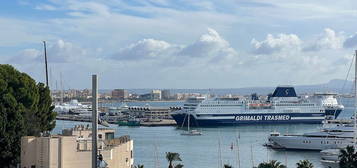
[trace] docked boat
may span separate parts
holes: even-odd
[[[343,105],[339,104],[334,93],[317,93],[311,96],[302,97],[298,97],[293,86],[278,86],[273,93],[265,100],[250,100],[238,98],[220,98],[206,99],[201,97],[188,99],[181,110],[173,111],[171,115],[179,126],[183,124],[185,116],[189,113],[193,122],[199,126],[216,126],[227,125],[225,126],[244,124],[278,124],[283,123],[287,124],[294,123],[320,123],[326,118],[333,119],[337,117],[345,107]]]
[[[187,116],[187,125],[186,123],[187,127],[187,131],[180,134],[182,135],[193,136],[198,136],[203,134],[199,131],[194,129],[190,129],[190,124],[191,126],[190,121],[190,119],[191,117],[189,113]]]
[[[321,156],[321,162],[324,167],[329,168],[337,168],[341,167],[339,165],[340,159],[339,157],[341,153],[341,148],[336,148],[332,149],[327,149],[320,152]],[[355,152],[357,149],[357,124],[357,49],[355,52],[356,54],[354,58],[355,62],[355,79],[354,90],[355,96],[354,94],[355,99],[354,106],[354,115],[352,116],[352,120],[348,120],[347,123],[343,123],[350,126],[352,122],[350,121],[353,121],[353,127],[354,131],[353,138],[352,142],[349,144],[347,145],[353,147]],[[344,149],[346,149],[345,146]]]
[[[329,149],[323,150],[320,152],[321,158],[321,160],[320,160],[323,166],[327,168],[339,168],[340,157],[339,159],[339,157],[341,153],[341,149],[335,148],[337,149]],[[357,146],[352,143],[351,142],[350,146],[354,146],[355,151],[357,150]]]
[[[327,120],[323,122],[324,126],[320,131],[309,133],[305,133],[301,135],[282,135],[274,133],[270,135],[268,139],[269,141],[268,145],[274,148],[290,149],[307,150],[317,150],[336,149],[336,150],[347,147],[347,146],[352,144],[355,145],[356,143],[356,110],[352,121],[350,120],[331,120],[329,121]],[[357,73],[357,59],[356,59],[355,70],[355,74]],[[357,108],[357,99],[355,99],[355,111]],[[322,152],[325,153],[331,153],[332,150]],[[357,75],[355,75],[355,83],[357,80]],[[357,87],[357,83],[356,82],[355,87]],[[331,156],[326,155],[327,158]],[[354,89],[357,90],[357,88]],[[357,94],[357,92],[354,93]]]
[[[78,100],[74,99],[67,103],[57,104],[56,103],[54,110],[56,112],[59,114],[63,114],[74,113],[78,111],[79,111],[78,113],[80,113],[81,112],[78,110],[87,109],[91,107],[89,105],[85,105],[78,102]]]
[[[353,142],[354,132],[354,127],[349,125],[343,125],[332,128],[324,128],[316,132],[306,133],[299,135],[281,135],[275,132],[271,134],[268,138],[268,142],[267,146],[276,149],[304,150],[316,150],[320,151],[326,149],[341,148],[345,147]]]
[[[200,131],[196,130],[192,130],[182,133],[181,134],[181,135],[194,136],[202,135],[202,133]]]
[[[118,126],[140,126],[141,121],[139,119],[133,118],[129,118],[128,120],[120,121],[117,122]]]

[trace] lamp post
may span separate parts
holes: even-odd
[[[98,85],[97,76],[96,74],[92,75],[92,168],[97,168],[97,141],[98,119],[98,98],[97,99],[98,92],[98,88],[97,83]]]

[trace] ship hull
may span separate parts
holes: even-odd
[[[190,115],[190,125],[193,126],[203,127],[210,126],[231,126],[249,124],[256,124],[254,125],[263,124],[321,124],[325,117],[325,113],[257,113],[253,114],[222,114],[202,115],[198,114],[194,115]],[[188,115],[185,113],[175,113],[171,115],[179,126],[183,125],[187,125],[187,119]],[[335,118],[339,115],[342,110],[338,109],[335,113]]]

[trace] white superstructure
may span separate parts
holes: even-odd
[[[176,121],[178,125],[181,125],[185,116],[189,113],[194,121],[193,123],[198,123],[199,126],[224,125],[269,123],[320,123],[327,117],[332,118],[336,118],[340,113],[344,107],[337,102],[336,94],[330,93],[319,93],[303,98],[297,96],[293,87],[289,86],[278,86],[275,90],[273,94],[269,96],[267,100],[251,100],[236,98],[213,98],[215,99],[192,98],[188,99],[181,110],[173,112],[172,116]]]

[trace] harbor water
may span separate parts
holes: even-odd
[[[322,167],[320,161],[320,154],[316,151],[296,151],[274,150],[264,147],[263,144],[267,142],[267,138],[270,132],[277,131],[283,134],[301,134],[307,132],[311,132],[320,129],[322,125],[318,124],[304,124],[282,125],[249,125],[233,127],[225,127],[197,128],[204,134],[200,136],[182,136],[183,129],[175,127],[119,127],[113,124],[109,126],[116,130],[116,136],[129,135],[134,141],[134,148],[135,164],[142,164],[149,168],[163,167],[167,167],[168,163],[165,157],[165,152],[176,152],[180,154],[182,159],[182,164],[188,168],[221,168],[220,163],[229,164],[236,168],[250,168],[257,165],[262,162],[270,160],[277,160],[289,167],[296,167],[296,163],[300,160],[307,159],[313,163],[315,167]],[[70,128],[77,124],[91,124],[69,121],[57,120],[56,128],[53,131],[53,133],[58,133],[65,128]],[[353,99],[341,100],[346,109],[340,115],[341,118],[349,118],[353,112]],[[167,103],[171,106],[176,105],[173,103]],[[163,105],[158,102],[157,105]],[[120,106],[119,102],[116,106]]]

